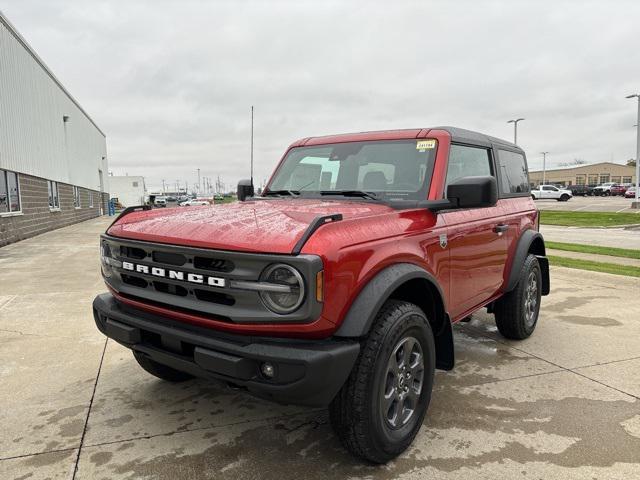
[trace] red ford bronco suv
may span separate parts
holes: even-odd
[[[498,330],[509,339],[525,339],[536,327],[541,297],[549,292],[549,273],[543,238],[538,231],[538,213],[530,195],[525,153],[512,143],[458,128],[435,128],[361,133],[300,139],[289,147],[262,194],[255,195],[250,180],[238,183],[238,203],[182,209],[149,210],[150,206],[127,208],[100,239],[102,272],[109,291],[93,301],[95,322],[102,333],[131,349],[141,367],[154,376],[176,383],[197,376],[220,380],[258,396],[280,402],[314,406],[328,405],[333,428],[347,449],[370,462],[383,463],[400,454],[410,445],[422,424],[430,400],[435,368],[450,370],[454,364],[452,325],[484,307],[494,314]]]

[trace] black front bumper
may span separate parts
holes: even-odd
[[[336,340],[308,341],[229,335],[219,332],[189,325],[122,305],[109,292],[97,296],[93,303],[94,318],[97,326],[101,332],[125,346],[149,356],[152,360],[196,376],[220,380],[245,388],[254,395],[279,402],[312,406],[324,406],[330,402],[348,377],[359,352],[359,342]],[[261,372],[261,364],[269,361],[275,368],[275,376],[268,380]]]

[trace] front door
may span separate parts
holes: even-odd
[[[448,248],[450,252],[450,302],[449,309],[453,320],[477,307],[494,295],[503,283],[504,266],[507,259],[507,246],[506,237],[503,233],[506,228],[504,213],[499,205],[487,208],[450,210],[441,212],[448,229]],[[446,183],[448,184],[464,176],[495,175],[490,149],[464,145],[453,144],[450,151]]]

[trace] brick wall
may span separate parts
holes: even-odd
[[[66,184],[58,183],[60,206],[60,211],[51,211],[48,202],[48,195],[47,180],[42,178],[19,174],[19,183],[22,206],[22,214],[14,216],[0,216],[0,247],[13,242],[24,239],[58,228],[99,216],[101,199],[99,192],[80,188],[81,208],[75,209],[73,202],[73,186]],[[93,207],[90,208],[89,194],[93,195]],[[108,198],[108,194],[103,194],[102,203]]]

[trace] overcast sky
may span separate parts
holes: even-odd
[[[221,176],[229,188],[249,173],[250,104],[256,107],[255,141],[256,183],[267,177],[287,146],[299,137],[368,130],[454,125],[513,140],[511,118],[525,117],[519,128],[519,143],[528,154],[530,170],[542,167],[541,151],[547,149],[551,166],[579,158],[589,162],[612,161],[623,163],[635,155],[636,105],[623,97],[640,91],[640,1],[532,1],[340,2],[318,1],[264,2],[166,1],[0,0],[0,8],[107,135],[109,166],[113,174],[145,175],[149,187],[161,185],[161,179],[194,182],[199,167],[203,176]]]

